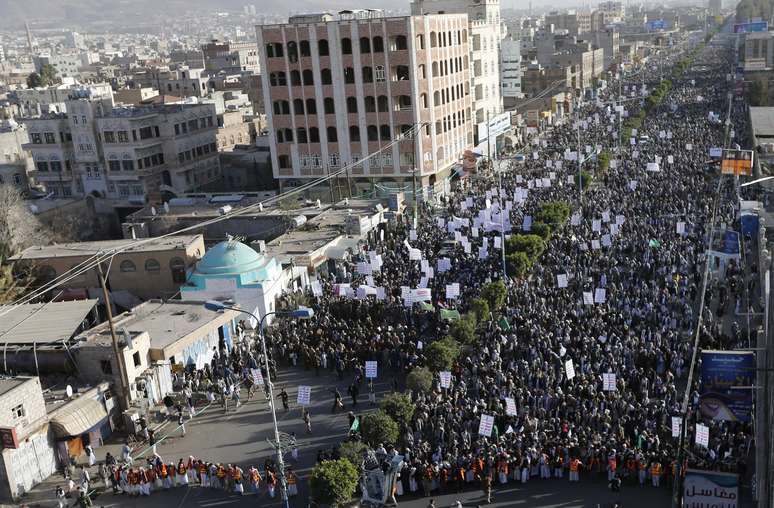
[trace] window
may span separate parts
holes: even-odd
[[[370,125],[367,127],[367,131],[368,141],[378,141],[378,128],[374,125]]]
[[[287,155],[280,155],[278,158],[278,163],[280,168],[285,169],[286,169],[290,167],[289,158]]]
[[[344,70],[344,80],[345,84],[354,84],[355,82],[355,76],[354,71],[352,67],[346,67]]]
[[[307,133],[305,128],[298,128],[296,132],[296,136],[297,142],[301,144],[305,144],[308,143]]]
[[[328,97],[324,99],[324,110],[325,114],[335,114],[334,100],[332,98]]]
[[[127,131],[119,131],[118,130],[117,135],[118,142],[122,143],[126,143],[129,142],[128,135]],[[185,127],[184,125],[183,132],[186,132]]]
[[[342,38],[341,42],[342,50],[342,54],[348,55],[352,54],[352,46],[351,39],[349,38]]]
[[[60,161],[51,161],[50,164],[50,170],[53,172],[61,172],[62,168],[61,163]]]
[[[131,190],[133,195],[139,196],[143,196],[144,194],[144,189],[142,185],[132,185]]]
[[[374,74],[376,82],[383,82],[386,80],[385,75],[385,70],[384,66],[380,65],[376,65],[374,68]]]
[[[185,270],[186,270],[185,262],[179,257],[175,257],[170,260],[170,268],[172,272],[173,282],[182,284],[186,282]]]
[[[321,83],[324,85],[331,85],[332,83],[332,77],[330,69],[326,68],[325,68],[321,70]]]
[[[299,44],[300,51],[301,57],[307,57],[311,56],[310,45],[308,40],[302,40]]]
[[[130,272],[135,272],[136,270],[136,265],[130,260],[125,260],[120,263],[120,271],[125,273]],[[127,186],[123,186],[121,187],[126,187],[127,195],[129,190]]]
[[[381,125],[380,128],[380,136],[382,141],[389,141],[391,138],[391,133],[390,126],[388,125]]]
[[[11,409],[12,414],[12,418],[13,420],[17,420],[25,417],[26,416],[26,412],[23,404],[19,404]]]
[[[297,62],[298,58],[298,49],[296,41],[291,41],[287,43],[288,60],[292,63]]]
[[[336,153],[331,153],[333,154],[329,154],[329,160],[328,162],[330,167],[338,167],[340,163],[340,158],[338,154]]]
[[[422,34],[420,34],[416,36],[417,42],[417,48],[421,50],[424,49],[425,49],[424,42],[424,38]]]
[[[334,127],[327,127],[327,136],[328,142],[329,142],[333,143],[338,142],[337,135],[337,129]]]
[[[294,99],[293,104],[293,108],[295,116],[296,115],[303,115],[304,113],[304,101],[301,99]]]
[[[403,50],[407,50],[407,38],[403,35],[398,35],[392,38],[391,37],[390,51]]]
[[[377,101],[378,107],[378,111],[381,112],[387,112],[389,109],[389,102],[387,96],[383,95],[379,96]]]
[[[292,70],[290,76],[291,74],[291,86],[300,86],[301,84],[301,75],[299,71],[297,70]]]
[[[319,133],[319,129],[316,127],[310,127],[309,130],[309,139],[310,143],[318,143],[320,142]]]
[[[383,38],[379,36],[375,36],[372,41],[373,45],[373,52],[376,53],[383,53],[384,51],[384,47]]]
[[[374,97],[372,96],[366,96],[364,99],[366,113],[371,113],[376,112],[376,102]]]
[[[326,39],[322,39],[318,41],[318,48],[319,56],[329,56],[329,47],[328,42]]]
[[[112,375],[113,371],[112,370],[112,365],[110,361],[111,360],[100,360],[100,364],[101,370],[104,374],[108,375]]]
[[[347,113],[357,113],[357,101],[355,97],[347,97],[346,101],[347,107]]]
[[[47,161],[39,161],[37,162],[36,163],[36,167],[39,172],[48,172],[49,169]]]
[[[133,355],[133,362],[135,367],[139,367],[143,365],[142,364],[141,357],[139,352],[135,352]]]
[[[284,133],[282,129],[278,129],[276,132],[276,137],[277,143],[283,143],[285,142],[284,137]]]
[[[356,126],[350,126],[349,129],[349,137],[351,142],[360,142],[360,131],[358,127]]]
[[[30,138],[32,143],[35,144],[42,144],[42,137],[40,133],[30,133]]]
[[[47,132],[45,133],[44,134],[45,138],[45,142],[48,144],[52,144],[56,143],[55,133],[51,132]]]
[[[316,108],[316,104],[315,99],[310,98],[306,100],[306,108],[307,114],[311,115],[317,113]]]
[[[180,124],[175,124],[174,127],[175,135],[179,135],[180,133]],[[106,135],[108,134],[106,133],[105,133]],[[107,142],[107,139],[106,140]]]
[[[366,37],[361,37],[360,40],[360,53],[362,54],[369,53],[371,52],[370,45],[370,40]]]
[[[121,169],[121,165],[120,161],[116,160],[110,160],[108,161],[109,171],[120,171]]]
[[[134,169],[134,161],[130,159],[124,159],[122,162],[122,169],[125,171],[133,171]]]
[[[373,71],[371,67],[369,66],[365,66],[363,67],[362,68],[362,79],[363,83],[372,83],[373,81]]]
[[[303,71],[303,84],[306,86],[310,86],[314,85],[313,74],[312,70],[307,69]]]

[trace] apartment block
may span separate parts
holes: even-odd
[[[202,45],[202,51],[204,58],[204,67],[206,71],[213,73],[224,72],[228,74],[247,72],[258,73],[260,69],[257,44],[253,42],[238,42],[213,40],[209,43]]]
[[[163,104],[144,107],[114,107],[113,98],[104,98],[76,98],[66,101],[67,114],[55,114],[22,120],[28,129],[30,142],[23,147],[30,150],[35,163],[36,179],[57,197],[81,197],[93,195],[121,201],[115,206],[144,204],[150,195],[156,201],[162,192],[177,193],[195,189],[219,178],[220,171],[217,152],[215,106],[210,104]]]
[[[270,136],[274,175],[283,187],[301,184],[304,179],[318,178],[351,163],[361,162],[349,172],[353,180],[353,190],[370,189],[374,183],[387,180],[400,185],[411,183],[415,175],[421,187],[434,185],[447,175],[473,141],[471,74],[468,16],[464,14],[384,17],[381,11],[370,10],[292,17],[287,24],[258,26],[257,32],[262,72],[262,87]],[[419,134],[413,137],[414,127],[419,126]],[[370,155],[378,152],[378,156],[365,160]]]

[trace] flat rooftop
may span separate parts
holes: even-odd
[[[0,344],[31,344],[35,343],[42,345],[68,340],[79,330],[87,316],[98,303],[97,299],[53,302],[18,305],[11,308],[10,312],[0,316]],[[0,306],[0,313],[4,313],[9,307]]]
[[[156,217],[170,217],[181,218],[194,217],[203,219],[217,217],[221,215],[220,209],[225,206],[230,206],[232,212],[251,206],[254,207],[237,217],[251,217],[294,216],[303,215],[307,217],[320,214],[328,205],[317,208],[316,204],[310,206],[305,203],[297,208],[283,208],[276,203],[263,205],[263,210],[259,210],[258,204],[276,195],[275,191],[264,191],[262,192],[226,195],[176,198],[171,200],[168,204],[169,212],[162,207],[155,207],[156,215],[148,206],[128,216],[125,222],[129,222]],[[299,201],[299,205],[303,204]]]
[[[117,333],[123,335],[123,329],[134,335],[143,332],[148,332],[151,342],[151,349],[161,349],[207,325],[219,325],[232,319],[240,313],[230,310],[219,312],[210,311],[204,308],[204,302],[198,301],[172,301],[150,300],[114,318],[114,323]],[[104,323],[88,331],[94,340],[99,340],[106,326]]]
[[[750,107],[750,117],[752,126],[753,134],[756,138],[769,138],[774,137],[774,107]]]
[[[14,389],[20,386],[26,382],[34,378],[27,376],[22,377],[6,377],[0,378],[0,396],[4,395]]]
[[[25,260],[91,256],[98,253],[127,248],[124,252],[143,252],[166,251],[186,248],[196,241],[202,235],[177,235],[172,237],[134,240],[130,239],[84,242],[78,242],[29,247],[20,253],[10,258],[11,261]],[[134,247],[125,248],[139,241],[144,242]]]

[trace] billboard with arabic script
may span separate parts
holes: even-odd
[[[683,489],[683,508],[738,508],[738,476],[733,474],[691,469],[687,469]]]

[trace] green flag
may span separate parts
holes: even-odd
[[[419,304],[421,309],[427,311],[434,311],[434,309],[433,305],[427,302],[420,302],[420,304]]]
[[[511,328],[509,324],[507,319],[503,316],[498,322],[498,323],[500,327],[503,331],[509,331]]]
[[[460,320],[461,318],[459,311],[455,309],[441,309],[440,312],[441,319],[452,321]]]
[[[651,239],[650,241],[649,239],[649,247],[652,248],[660,248],[661,244],[660,241],[659,241],[655,239]]]
[[[350,431],[353,432],[357,432],[359,429],[359,417],[356,417],[353,422],[350,428]]]

